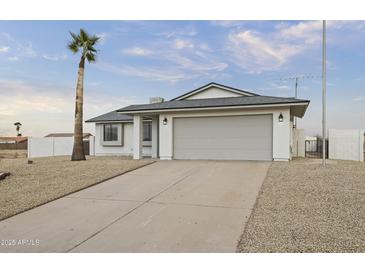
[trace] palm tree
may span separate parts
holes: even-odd
[[[74,161],[86,160],[84,151],[83,142],[83,83],[84,77],[85,59],[90,63],[96,61],[96,55],[97,51],[94,46],[100,38],[95,35],[90,36],[87,32],[82,29],[81,28],[79,34],[77,34],[70,32],[72,39],[68,44],[68,48],[75,54],[76,53],[81,52],[81,58],[79,63],[78,76],[76,91],[75,117],[74,134],[74,143],[72,155],[71,160]]]

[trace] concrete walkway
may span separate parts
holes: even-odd
[[[260,188],[271,162],[213,161],[160,161],[150,165],[81,191],[0,222],[0,252],[235,252],[237,243],[244,227],[245,222],[249,216]]]

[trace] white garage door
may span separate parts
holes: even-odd
[[[272,160],[272,115],[247,115],[245,116],[235,116],[174,118],[174,159],[205,159],[228,160]]]

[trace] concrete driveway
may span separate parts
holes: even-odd
[[[39,207],[0,222],[0,252],[235,252],[238,239],[243,231],[244,225],[254,205],[257,195],[271,162],[215,161],[159,161],[155,163]]]

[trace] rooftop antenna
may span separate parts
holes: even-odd
[[[299,82],[300,80],[309,79],[315,79],[320,78],[319,76],[308,74],[302,74],[304,75],[300,75],[289,77],[284,77],[280,78],[280,81],[294,80],[295,84],[295,98],[299,97],[298,96],[298,88]],[[293,127],[296,128],[297,128],[297,117],[294,117],[294,122]]]

